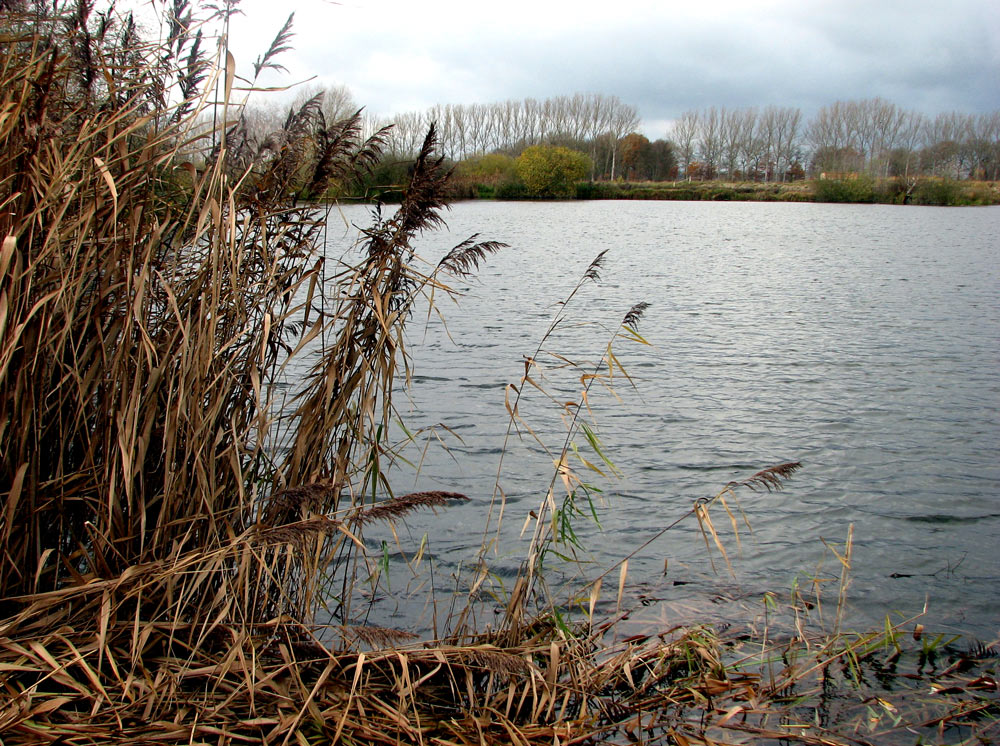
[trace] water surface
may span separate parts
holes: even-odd
[[[393,476],[399,490],[441,488],[470,495],[470,504],[406,522],[415,547],[426,532],[440,584],[476,555],[507,424],[505,385],[517,382],[559,306],[599,251],[608,250],[599,283],[588,283],[565,309],[566,319],[545,349],[579,363],[599,359],[622,316],[638,301],[651,304],[638,327],[650,346],[619,342],[613,348],[636,385],[616,376],[617,399],[601,390],[591,391],[592,425],[623,477],[592,482],[604,489],[600,531],[583,517],[576,522],[592,576],[688,511],[694,501],[771,464],[801,460],[803,468],[781,493],[739,491],[739,502],[754,533],[743,531],[742,551],[729,574],[717,556],[715,574],[694,520],[683,521],[629,563],[631,591],[664,601],[663,615],[723,596],[750,599],[839,576],[839,568],[824,543],[841,544],[854,524],[850,617],[858,627],[880,622],[886,614],[916,614],[929,599],[927,624],[992,640],[1000,633],[1000,262],[1000,208],[934,208],[848,205],[662,202],[474,203],[457,204],[447,216],[449,231],[422,237],[417,252],[433,261],[473,232],[512,246],[488,262],[476,281],[456,284],[465,294],[458,305],[437,297],[448,328],[417,313],[409,334],[416,373],[406,411],[410,430],[436,425],[451,451],[410,449],[411,459],[424,461],[419,475],[403,469]],[[507,497],[505,545],[495,563],[499,577],[513,575],[521,558],[518,532],[528,512],[538,507],[553,473],[552,457],[528,438],[510,444],[500,480]],[[535,391],[528,391],[519,408],[553,452],[562,447],[560,412]],[[543,352],[544,384],[560,398],[579,401],[579,372],[552,368],[555,359]],[[331,229],[330,253],[339,256],[352,238]],[[404,604],[388,611],[401,622],[413,611]],[[365,223],[363,208],[349,208],[347,221]],[[581,435],[574,439],[589,460],[598,461]]]

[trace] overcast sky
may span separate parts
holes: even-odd
[[[233,21],[232,46],[241,74],[264,51],[290,12],[295,10],[293,50],[280,58],[290,72],[279,80],[289,83],[315,77],[319,83],[346,84],[358,103],[377,116],[424,109],[435,104],[463,104],[586,93],[613,95],[637,107],[647,136],[664,137],[669,121],[688,109],[774,105],[801,107],[806,117],[833,101],[881,96],[903,107],[932,115],[942,111],[982,112],[1000,109],[1000,0],[728,0],[593,2],[586,0],[339,0],[242,0],[244,16]]]

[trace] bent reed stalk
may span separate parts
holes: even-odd
[[[677,707],[700,706],[706,697],[758,706],[760,676],[725,668],[719,640],[705,629],[681,630],[604,647],[609,622],[577,633],[545,613],[518,616],[502,637],[470,634],[417,647],[407,632],[359,624],[350,602],[369,571],[363,528],[466,498],[446,491],[393,495],[385,433],[394,418],[393,385],[408,366],[402,329],[419,297],[447,290],[446,276],[465,276],[502,245],[472,238],[423,269],[413,247],[421,232],[440,225],[447,171],[429,132],[396,212],[364,229],[354,264],[329,268],[321,250],[325,213],[299,200],[360,177],[378,160],[385,132],[362,138],[360,115],[326,123],[317,98],[290,113],[281,130],[255,140],[233,95],[243,82],[222,38],[216,58],[204,52],[213,24],[182,0],[166,8],[163,39],[148,41],[135,21],[82,0],[61,5],[0,0],[0,675],[0,743],[107,743],[563,743],[631,736],[691,743],[696,729]],[[295,360],[314,361],[285,409],[279,391]],[[259,75],[291,41],[288,23],[253,67]],[[333,622],[322,629],[313,624],[315,613],[332,598]],[[754,475],[745,485],[778,486],[769,476]]]

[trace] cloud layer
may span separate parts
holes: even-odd
[[[955,110],[970,113],[1000,110],[1000,4],[995,0],[909,0],[778,0],[677,4],[642,0],[625,4],[515,0],[501,4],[460,2],[456,0],[341,0],[299,0],[296,4],[243,0],[244,16],[233,21],[233,45],[242,71],[266,47],[291,10],[296,10],[294,51],[281,58],[291,74],[283,82],[316,77],[320,83],[344,83],[372,113],[383,115],[426,108],[434,104],[487,102],[592,92],[615,95],[638,108],[648,134],[661,137],[668,121],[685,111],[710,106],[740,107],[771,104],[800,107],[806,115],[833,101],[881,96],[901,106],[930,114]]]

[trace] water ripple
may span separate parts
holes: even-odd
[[[558,306],[599,251],[609,248],[601,283],[584,285],[545,348],[580,360],[600,357],[626,309],[639,300],[651,302],[639,327],[651,347],[616,342],[615,351],[636,388],[615,370],[617,400],[598,385],[587,395],[594,432],[624,477],[606,482],[576,461],[580,474],[604,488],[600,529],[581,520],[578,535],[597,560],[610,564],[629,546],[689,510],[693,502],[774,463],[800,459],[806,464],[781,494],[740,492],[739,502],[754,530],[735,566],[741,582],[758,591],[815,570],[828,542],[843,542],[850,524],[855,524],[854,596],[856,613],[876,620],[891,610],[918,611],[929,594],[940,619],[983,637],[995,636],[1000,604],[1000,561],[994,549],[1000,501],[1000,208],[951,209],[742,203],[568,203],[550,204],[457,204],[447,218],[453,235],[425,236],[419,253],[431,259],[477,230],[513,247],[491,259],[456,311],[443,307],[451,338],[433,321],[409,347],[415,371],[409,429],[443,421],[468,443],[457,459],[430,448],[417,481],[455,482],[479,496],[490,496],[507,422],[503,388],[523,373],[522,355],[531,355]],[[538,506],[553,475],[553,461],[523,428],[505,456],[510,558],[519,555],[521,522]],[[655,582],[665,557],[711,576],[698,528],[683,525],[629,565],[636,582]],[[563,446],[563,415],[542,393],[525,386],[518,411],[554,453]],[[448,562],[473,555],[482,531],[470,510],[443,512],[434,525],[450,531]],[[581,374],[543,358],[533,376],[559,401],[580,401]],[[581,436],[576,445],[593,464],[601,463]]]

